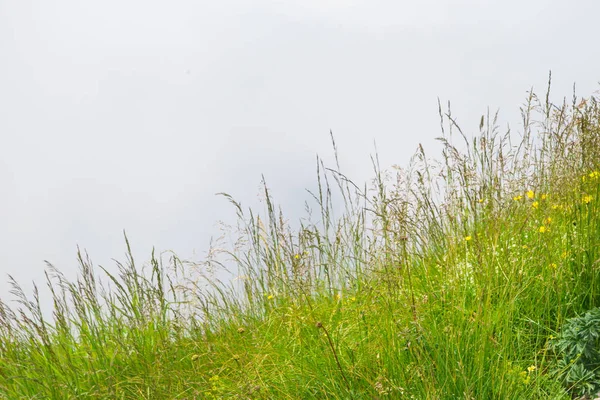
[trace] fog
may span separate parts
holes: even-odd
[[[315,187],[316,154],[333,165],[330,131],[336,136],[342,171],[359,184],[372,177],[371,159],[376,143],[382,167],[406,165],[420,142],[434,156],[440,131],[437,103],[451,101],[454,114],[466,133],[476,133],[481,114],[499,109],[503,126],[519,131],[519,108],[531,87],[544,94],[550,69],[553,76],[553,100],[571,96],[574,82],[580,95],[588,96],[598,89],[600,58],[595,42],[600,3],[593,1],[384,1],[158,1],[0,0],[0,298],[8,299],[8,274],[28,288],[32,280],[43,284],[46,259],[72,278],[77,270],[76,245],[87,250],[94,262],[114,271],[113,258],[124,259],[123,230],[127,232],[137,258],[147,261],[154,246],[158,251],[173,250],[183,259],[201,260],[212,236],[219,236],[218,221],[234,222],[235,212],[228,202],[214,193],[228,192],[245,206],[261,207],[258,197],[262,175],[291,220],[301,217],[308,189]]]

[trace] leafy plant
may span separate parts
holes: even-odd
[[[600,389],[600,307],[587,312],[582,316],[569,319],[563,327],[560,334],[552,343],[553,348],[557,352],[559,359],[554,373],[558,376],[572,393],[581,396],[586,396],[598,393]]]

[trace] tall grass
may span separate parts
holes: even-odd
[[[17,282],[12,280],[14,305],[0,303],[0,397],[10,399],[116,398],[121,399],[310,399],[566,399],[571,397],[550,372],[556,361],[548,343],[566,319],[600,305],[600,172],[600,108],[596,97],[556,105],[531,93],[523,106],[521,134],[499,131],[497,115],[483,115],[476,135],[466,135],[455,122],[449,106],[440,110],[443,152],[436,162],[420,147],[407,167],[382,172],[377,157],[373,158],[375,180],[361,188],[336,168],[330,169],[317,160],[317,185],[307,204],[307,215],[294,230],[264,184],[264,213],[248,210],[224,193],[238,214],[237,241],[200,265],[192,265],[174,257],[154,256],[144,269],[135,264],[127,241],[127,258],[116,275],[96,270],[85,253],[79,252],[80,277],[72,283],[49,264],[46,277],[53,299],[27,298]],[[232,267],[237,279],[221,283],[212,271]],[[42,302],[53,301],[53,316],[44,316]]]

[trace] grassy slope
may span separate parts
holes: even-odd
[[[600,230],[600,108],[595,99],[557,107],[531,96],[523,108],[525,135],[516,145],[496,130],[494,116],[483,116],[479,135],[467,141],[448,113],[442,113],[445,149],[440,163],[432,163],[421,150],[408,167],[385,175],[378,170],[371,190],[360,190],[339,173],[319,165],[318,186],[313,199],[317,207],[317,223],[307,217],[299,230],[291,231],[266,190],[266,215],[247,214],[232,199],[240,218],[240,239],[230,254],[242,274],[233,287],[205,280],[174,257],[169,268],[153,257],[149,270],[142,274],[130,257],[115,277],[103,272],[111,287],[103,288],[89,260],[82,255],[80,280],[70,283],[51,267],[48,279],[54,294],[54,320],[44,320],[37,297],[26,299],[16,283],[14,293],[20,302],[15,311],[0,302],[0,396],[5,398],[242,399],[326,398],[367,399],[529,399],[570,398],[550,374],[556,359],[546,344],[568,318],[600,304],[598,261]],[[336,219],[331,206],[336,196],[346,204],[345,212]],[[216,260],[207,267],[219,268]]]

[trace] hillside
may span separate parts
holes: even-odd
[[[264,185],[265,212],[247,210],[226,194],[239,218],[234,241],[227,250],[215,250],[203,266],[154,255],[145,269],[127,257],[117,276],[97,267],[81,252],[79,280],[70,282],[54,267],[47,268],[53,299],[26,298],[15,281],[13,296],[0,302],[0,397],[8,399],[408,399],[568,399],[600,391],[599,355],[600,317],[594,309],[600,305],[600,104],[595,96],[556,105],[532,93],[522,107],[523,125],[512,132],[500,131],[496,115],[482,115],[479,133],[462,132],[449,111],[440,108],[443,154],[430,156],[421,147],[407,166],[383,172],[374,157],[374,181],[362,187],[354,184],[338,169],[318,164],[317,185],[299,229],[292,228]],[[234,282],[219,282],[219,268],[236,268]],[[53,316],[44,315],[41,305],[53,302]]]

